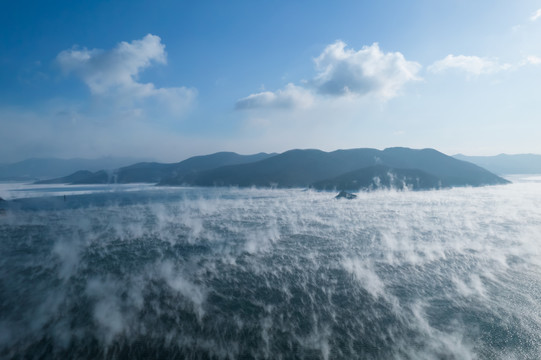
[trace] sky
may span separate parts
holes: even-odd
[[[0,163],[13,162],[32,157],[91,158],[106,156],[136,157],[174,163],[190,156],[230,150],[243,154],[284,151],[296,148],[318,148],[326,151],[366,147],[382,149],[388,147],[434,148],[447,154],[486,155],[541,152],[541,0],[479,0],[285,1],[26,1],[3,1],[0,16]]]

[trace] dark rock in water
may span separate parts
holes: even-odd
[[[358,196],[357,195],[344,191],[340,191],[340,193],[334,198],[339,199],[343,198],[348,199],[354,199]]]
[[[4,199],[0,197],[0,202],[6,201]]]

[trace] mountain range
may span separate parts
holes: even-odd
[[[0,181],[31,181],[61,177],[83,169],[88,171],[111,170],[132,164],[143,160],[144,159],[109,157],[103,157],[96,159],[90,159],[74,158],[70,159],[48,158],[32,158],[17,162],[8,164],[0,164]]]
[[[224,166],[248,163],[258,161],[276,155],[272,154],[261,153],[252,155],[241,155],[231,152],[219,152],[214,154],[201,156],[195,156],[180,162],[174,163],[142,162],[119,168],[113,171],[108,171],[102,170],[94,172],[86,171],[78,171],[70,175],[54,179],[38,181],[37,184],[67,183],[72,184],[133,183],[158,183],[166,179],[172,182],[177,182],[187,176],[207,170]]]
[[[505,154],[501,154],[493,156],[468,156],[460,154],[452,156],[460,160],[471,162],[499,175],[522,174],[541,174],[541,155],[531,154],[519,154],[513,155]]]
[[[451,157],[432,149],[413,149],[396,147],[383,150],[365,148],[333,151],[329,152],[313,149],[297,149],[278,154],[261,153],[253,155],[241,155],[229,152],[225,152],[193,157],[178,163],[169,164],[145,162],[123,167],[111,172],[104,171],[90,172],[79,171],[68,176],[40,182],[49,183],[88,184],[109,182],[123,183],[144,182],[170,186],[201,186],[278,187],[282,188],[297,187],[327,190],[347,190],[354,191],[381,188],[407,188],[416,190],[460,186],[475,186],[504,184],[508,181],[474,164]]]

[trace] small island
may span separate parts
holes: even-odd
[[[510,182],[483,168],[469,162],[456,159],[433,149],[415,149],[396,147],[382,150],[363,148],[326,152],[315,149],[297,149],[278,154],[261,153],[252,155],[241,155],[230,152],[223,152],[202,156],[193,157],[178,163],[165,164],[161,163],[139,163],[107,172],[103,170],[95,172],[81,170],[65,177],[36,182],[40,184],[62,183],[73,184],[138,183],[154,183],[160,186],[188,186],[211,187],[222,186],[276,188],[307,188],[330,191],[368,191],[380,189],[415,190],[426,190],[465,186],[479,186],[505,184]]]
[[[343,191],[338,192],[340,193],[334,198],[339,199],[349,199],[349,200],[357,198],[357,195],[341,190]]]

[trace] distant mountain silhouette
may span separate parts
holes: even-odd
[[[412,190],[429,189],[434,189],[442,187],[441,180],[437,177],[420,170],[412,169],[395,169],[380,165],[375,165],[350,172],[331,179],[315,182],[311,187],[320,190],[355,191],[364,190],[387,189]]]
[[[500,175],[511,174],[541,174],[541,155],[529,154],[519,154],[515,155],[501,154],[494,156],[468,156],[460,154],[452,156],[458,159],[470,162],[485,168],[490,171]]]
[[[96,172],[84,171],[79,171],[67,176],[36,182],[42,184],[58,183],[81,184],[122,183],[157,183],[165,179],[174,183],[176,178],[182,178],[187,175],[222,166],[235,164],[239,164],[261,160],[276,154],[270,154],[262,153],[251,155],[241,155],[231,152],[220,152],[214,154],[192,157],[178,163],[171,163],[167,164],[154,162],[143,162],[119,168],[113,171],[100,171]]]
[[[510,183],[508,181],[499,177],[483,168],[471,163],[465,161],[461,161],[432,149],[415,150],[406,148],[395,148],[384,149],[382,157],[382,164],[386,165],[393,168],[412,169],[417,169],[439,177],[443,186],[475,186]]]
[[[102,170],[95,172],[91,172],[86,170],[82,170],[65,177],[61,177],[62,181],[59,182],[58,179],[44,180],[38,181],[34,184],[47,184],[62,183],[66,183],[74,185],[79,184],[89,184],[87,183],[96,184],[104,184],[109,183],[110,176],[106,171]]]
[[[153,163],[140,163],[118,169],[112,172],[77,172],[69,176],[41,182],[48,183],[91,184],[109,182],[127,183],[142,182],[155,183],[159,185],[269,187],[311,187],[316,189],[337,190],[354,190],[382,188],[391,188],[428,189],[457,186],[477,186],[509,183],[508,181],[474,164],[459,160],[432,149],[389,148],[384,150],[362,148],[329,152],[314,149],[302,150],[292,150],[279,154],[269,154],[241,155],[229,152],[222,152],[209,155],[193,157],[178,163],[169,164]]]
[[[372,149],[366,151],[358,151],[363,149],[354,150],[341,150],[329,153],[318,150],[291,150],[264,160],[246,164],[226,166],[194,174],[190,174],[183,178],[178,178],[176,182],[162,181],[162,184],[175,185],[182,184],[204,186],[252,186],[307,187],[315,181],[324,179],[332,175],[338,175],[358,167],[357,164],[373,162]]]
[[[405,148],[389,148],[382,151],[374,149],[355,149],[324,152],[320,150],[291,150],[264,160],[240,165],[227,166],[191,174],[172,182],[163,180],[161,184],[173,185],[226,186],[299,187],[309,187],[338,188],[349,181],[353,181],[356,175],[360,183],[368,185],[367,178],[387,173],[377,165],[391,169],[398,175],[419,177],[420,188],[448,187],[453,186],[476,186],[508,183],[509,182],[474,164],[458,160],[432,149],[417,150]],[[411,172],[404,172],[407,168]]]
[[[174,165],[166,175],[162,177],[158,182],[173,183],[177,183],[186,176],[196,174],[202,171],[224,166],[250,163],[266,159],[275,155],[274,153],[269,154],[265,153],[261,153],[250,155],[242,155],[232,152],[220,152],[215,154],[192,157]]]
[[[65,176],[79,170],[86,170],[94,172],[100,170],[110,170],[125,166],[141,160],[142,159],[127,158],[103,157],[96,159],[85,159],[77,158],[69,159],[47,158],[34,158],[14,163],[0,165],[0,180],[12,180],[29,181],[39,179],[50,179]]]

